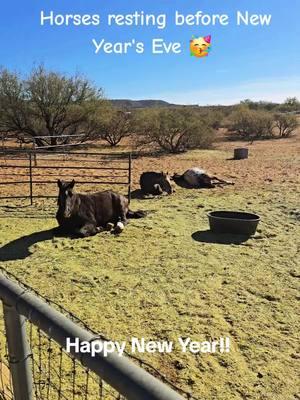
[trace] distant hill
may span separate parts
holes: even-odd
[[[112,104],[119,108],[131,109],[144,108],[154,108],[171,107],[175,107],[179,105],[169,103],[165,101],[161,100],[139,100],[119,99],[113,99],[115,100],[110,100]]]

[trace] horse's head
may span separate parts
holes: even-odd
[[[183,176],[177,173],[174,173],[173,176],[170,177],[170,180],[173,180],[175,182],[181,179],[182,177]]]
[[[169,193],[167,194],[172,194],[173,190],[171,183],[171,179],[168,173],[161,172],[161,178],[160,185],[163,191]]]
[[[59,209],[62,214],[64,218],[69,218],[71,217],[75,202],[75,194],[73,190],[75,183],[75,179],[70,182],[62,181],[63,180],[58,180],[57,182],[59,189],[58,199],[58,203]]]

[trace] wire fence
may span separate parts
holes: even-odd
[[[32,360],[33,382],[35,398],[43,400],[61,399],[64,400],[76,400],[117,399],[121,400],[125,398],[89,369],[81,365],[80,362],[73,358],[61,347],[56,344],[51,338],[47,336],[39,329],[30,324],[30,346],[32,353]]]
[[[116,391],[88,368],[84,368],[81,364],[67,353],[50,338],[45,335],[41,330],[30,324],[29,333],[29,345],[31,349],[31,357],[33,384],[35,399],[44,400],[78,400],[115,399],[122,400],[126,398]],[[9,367],[9,359],[7,345],[1,349],[0,368],[0,399],[7,400],[14,400],[12,378]],[[5,337],[5,330],[1,330],[1,336]]]
[[[0,400],[14,400],[13,390],[12,379],[9,366],[9,361],[7,343],[6,339],[3,312],[1,308],[0,315]]]
[[[31,367],[33,399],[38,400],[115,400],[134,399],[137,397],[125,397],[110,384],[106,383],[101,376],[85,365],[82,360],[75,359],[74,354],[66,352],[63,346],[52,337],[52,328],[45,332],[32,320],[33,314],[29,313],[28,317],[24,318],[22,325],[26,325],[26,335],[28,343],[28,354],[25,354],[21,362],[25,362],[30,359]],[[19,400],[14,393],[14,385],[12,379],[11,367],[21,361],[14,358],[9,350],[8,325],[4,323],[6,305],[3,294],[0,289],[0,296],[4,304],[4,311],[0,311],[0,400]],[[148,371],[150,377],[157,379],[157,383],[166,389],[166,397],[162,394],[157,397],[144,397],[151,399],[185,399],[196,400],[191,394],[177,387],[155,368],[137,357],[127,353],[126,358],[130,359],[143,371]],[[59,305],[42,296],[22,282],[12,274],[7,272],[4,268],[0,267],[0,273],[5,277],[18,284],[22,298],[23,294],[30,293],[61,313],[85,331],[92,335],[93,340],[97,339],[108,341],[105,336],[92,330],[82,321]],[[169,397],[168,388],[171,388]],[[139,400],[145,400],[141,396]]]

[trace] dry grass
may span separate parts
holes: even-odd
[[[35,211],[30,206],[18,212],[2,207],[0,223],[3,265],[43,294],[62,304],[108,337],[118,340],[125,340],[134,336],[157,340],[189,336],[196,340],[226,336],[231,337],[232,347],[230,354],[206,354],[199,356],[181,353],[178,348],[170,354],[146,354],[141,356],[157,367],[183,389],[191,390],[196,398],[227,400],[296,400],[300,395],[296,380],[299,375],[299,289],[298,248],[299,242],[299,142],[295,139],[258,142],[250,146],[250,159],[241,161],[232,161],[233,148],[245,143],[219,143],[215,150],[195,151],[178,156],[144,157],[134,162],[134,183],[137,187],[139,173],[144,170],[165,170],[183,172],[187,167],[200,166],[221,177],[235,180],[236,186],[203,191],[178,188],[174,196],[144,200],[133,200],[132,207],[151,211],[147,219],[131,221],[121,237],[104,233],[88,239],[47,238],[47,234],[33,234],[56,226],[55,218],[44,218],[42,214],[54,215],[55,207],[41,202],[36,218],[29,218]],[[227,243],[215,243],[207,233],[208,225],[206,212],[213,209],[249,210],[260,214],[262,218],[257,234],[246,242],[239,244],[227,237]]]

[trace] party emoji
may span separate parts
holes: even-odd
[[[190,41],[190,55],[193,56],[200,58],[201,57],[207,57],[211,49],[211,35],[207,35],[209,36],[201,37],[195,37],[194,35]]]

